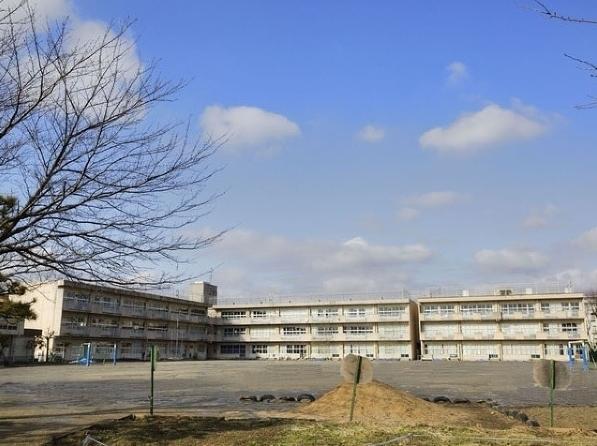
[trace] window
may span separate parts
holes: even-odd
[[[551,304],[547,302],[542,302],[541,305],[541,311],[545,313],[550,313],[551,309]]]
[[[256,344],[252,346],[252,353],[255,354],[267,354],[268,352],[268,345],[264,344]]]
[[[483,314],[490,314],[493,310],[492,304],[488,303],[479,303],[477,304],[465,304],[461,305],[461,310],[464,315]]]
[[[14,321],[12,321],[4,319],[0,319],[0,330],[4,330],[15,331],[17,330],[17,323]]]
[[[229,344],[227,345],[221,345],[220,348],[220,353],[223,354],[244,354],[245,352],[245,346],[240,344]]]
[[[561,306],[563,311],[575,313],[579,312],[580,308],[580,306],[579,302],[562,302]]]
[[[519,356],[523,356],[530,357],[533,355],[539,354],[540,350],[540,344],[507,344],[507,343],[503,345],[503,350],[504,356],[513,356],[511,355]]]
[[[289,354],[294,354],[305,355],[306,353],[306,345],[302,344],[288,344],[290,345],[286,345],[286,353]]]
[[[353,354],[369,357],[374,357],[374,349],[373,345],[367,344],[350,344],[346,347],[348,347],[348,351]]]
[[[405,306],[383,306],[378,308],[378,313],[381,317],[385,317],[400,316],[404,315],[406,311]]]
[[[247,332],[245,327],[225,327],[223,331],[224,338],[225,337],[234,337],[238,336],[243,335]]]
[[[253,310],[251,314],[253,318],[266,318],[267,316],[267,311],[263,310]]]
[[[451,356],[449,357],[458,356],[458,346],[455,344],[442,344],[431,343],[427,344],[424,344],[424,355],[430,355],[438,357],[444,357]]]
[[[64,300],[67,301],[72,301],[77,303],[78,304],[86,304],[90,302],[90,296],[77,293],[73,293],[69,292],[68,293],[64,295]]]
[[[557,331],[557,326],[556,326],[553,324],[547,323],[543,323],[542,326],[542,331],[545,333],[553,333]]]
[[[544,352],[545,356],[565,356],[566,354],[564,344],[546,344],[544,347]]]
[[[337,308],[318,308],[315,314],[320,318],[326,318],[337,317],[339,312]]]
[[[147,330],[152,331],[167,331],[168,329],[168,325],[166,324],[154,323],[150,322],[147,326]]]
[[[266,338],[271,336],[275,334],[277,334],[277,328],[269,327],[251,327],[250,332],[251,336],[254,337],[262,337]]]
[[[473,357],[485,359],[485,358],[489,359],[492,354],[497,356],[498,346],[494,344],[482,343],[476,344],[470,343],[472,344],[465,343],[462,347],[462,352],[464,357]]]
[[[452,304],[445,304],[441,305],[435,304],[429,305],[423,305],[423,312],[425,315],[438,314],[442,315],[453,314],[455,311],[455,306]]]
[[[246,318],[246,312],[244,311],[222,311],[221,314],[221,318],[224,319],[237,319]]]
[[[350,318],[356,318],[363,317],[367,314],[365,308],[359,307],[357,308],[349,308],[346,314]]]
[[[190,311],[190,312],[192,316],[205,316],[206,314],[206,313],[205,309],[193,308]]]
[[[147,310],[164,313],[166,313],[168,312],[168,308],[166,306],[158,305],[154,303],[148,303],[147,306]]]
[[[284,336],[294,336],[304,334],[306,334],[306,327],[299,327],[292,326],[288,327],[283,327],[283,331],[282,332]]]
[[[531,314],[535,312],[534,304],[530,303],[509,303],[502,305],[502,313],[507,314],[521,313],[526,314]]]
[[[399,338],[407,335],[407,324],[379,324],[379,330],[380,334],[389,337],[395,337]]]
[[[317,344],[312,345],[312,353],[317,356],[317,355],[327,357],[331,357],[333,358],[340,357],[341,351],[341,345]]]
[[[128,330],[143,330],[143,323],[142,321],[130,320],[121,320],[121,329]]]
[[[337,334],[338,332],[338,327],[336,326],[319,326],[317,327],[316,328],[316,333],[319,335],[330,335]]]
[[[91,323],[90,325],[94,327],[98,327],[104,329],[114,328],[118,326],[118,325],[117,321],[112,319],[93,318],[91,319]]]
[[[572,333],[576,334],[578,332],[578,328],[577,323],[562,323],[561,326],[561,331],[565,333]]]
[[[344,333],[351,334],[361,335],[366,334],[373,333],[373,327],[369,325],[351,325],[347,326],[344,326],[343,329]]]

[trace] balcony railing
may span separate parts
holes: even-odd
[[[67,310],[82,311],[89,311],[90,307],[90,306],[89,302],[79,301],[67,299],[66,298],[63,302],[63,309]]]

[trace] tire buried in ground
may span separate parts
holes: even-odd
[[[239,398],[240,401],[248,401],[257,402],[258,400],[257,396],[253,395],[247,396],[248,395],[244,395]]]
[[[453,405],[454,404],[469,404],[470,402],[470,400],[466,398],[456,398],[452,400]]]
[[[431,400],[435,403],[451,403],[451,401],[448,397],[444,396],[438,396],[436,397],[435,397]]]
[[[296,399],[297,401],[302,402],[311,402],[315,401],[315,397],[313,395],[306,393],[302,393],[304,394],[299,394]]]
[[[263,394],[259,399],[260,402],[270,402],[275,400],[276,398],[274,395],[270,394]]]

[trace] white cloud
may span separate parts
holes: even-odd
[[[397,214],[398,221],[409,221],[419,217],[421,213],[424,209],[428,209],[445,207],[449,207],[462,202],[468,199],[468,195],[463,194],[452,191],[433,191],[430,192],[410,197],[404,200],[405,206],[400,209]]]
[[[517,103],[512,109],[507,109],[495,104],[488,105],[477,112],[464,114],[448,126],[432,128],[421,135],[419,142],[422,147],[448,153],[468,153],[478,151],[502,143],[529,140],[542,135],[547,129],[546,120],[539,116],[537,112],[530,108]]]
[[[343,242],[327,240],[294,240],[284,237],[243,230],[234,230],[229,233],[215,246],[211,248],[216,256],[233,269],[224,279],[229,279],[231,283],[221,283],[223,288],[234,287],[237,293],[247,293],[253,290],[244,289],[238,280],[246,281],[246,287],[253,287],[251,283],[262,282],[263,288],[255,291],[276,290],[279,294],[296,292],[315,291],[378,291],[385,289],[402,289],[411,269],[430,259],[433,255],[430,249],[422,244],[393,245],[373,244],[360,237],[355,237]],[[253,281],[247,281],[246,277],[252,277]]]
[[[414,219],[418,217],[420,213],[421,212],[417,209],[410,207],[403,207],[405,208],[401,208],[398,212],[397,217],[399,221],[409,221]]]
[[[448,73],[448,83],[453,84],[453,85],[465,80],[469,77],[468,69],[464,63],[458,61],[454,61],[447,66],[446,69]]]
[[[464,201],[467,197],[463,194],[452,191],[433,191],[409,198],[406,202],[412,206],[423,208],[432,208],[448,206]]]
[[[595,227],[583,233],[576,241],[577,244],[586,250],[597,251],[597,227]]]
[[[544,208],[537,210],[532,211],[528,216],[523,219],[522,224],[523,227],[529,229],[537,229],[545,227],[550,223],[550,221],[553,217],[558,211],[557,207],[551,204],[547,204]]]
[[[245,106],[222,107],[218,105],[213,105],[205,108],[200,118],[200,126],[202,130],[208,137],[217,138],[223,138],[226,142],[224,148],[233,151],[240,151],[252,148],[256,148],[270,150],[285,140],[296,136],[300,134],[299,126],[284,116],[255,107]]]
[[[477,264],[484,269],[497,272],[524,273],[533,272],[543,269],[548,263],[548,258],[544,255],[535,251],[524,249],[507,249],[491,250],[487,249],[478,251],[474,257]]]
[[[384,129],[369,124],[362,128],[359,132],[357,136],[360,140],[370,143],[375,143],[380,141],[384,139],[385,135]]]

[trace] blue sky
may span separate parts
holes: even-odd
[[[203,235],[222,228],[235,228],[216,246],[198,253],[184,269],[193,274],[217,266],[212,277],[224,295],[244,295],[388,291],[442,285],[470,286],[480,283],[574,281],[577,287],[597,285],[597,209],[594,202],[597,110],[576,110],[597,89],[594,80],[564,53],[597,61],[597,26],[577,25],[550,20],[533,11],[534,3],[521,0],[487,2],[227,1],[51,1],[80,21],[112,22],[132,18],[137,55],[142,62],[157,59],[164,78],[191,80],[178,101],[159,110],[160,119],[190,119],[199,134],[228,134],[229,142],[217,156],[217,163],[226,167],[211,185],[213,191],[227,190],[211,214],[192,230]],[[591,2],[547,2],[560,12],[597,18],[597,7]]]

